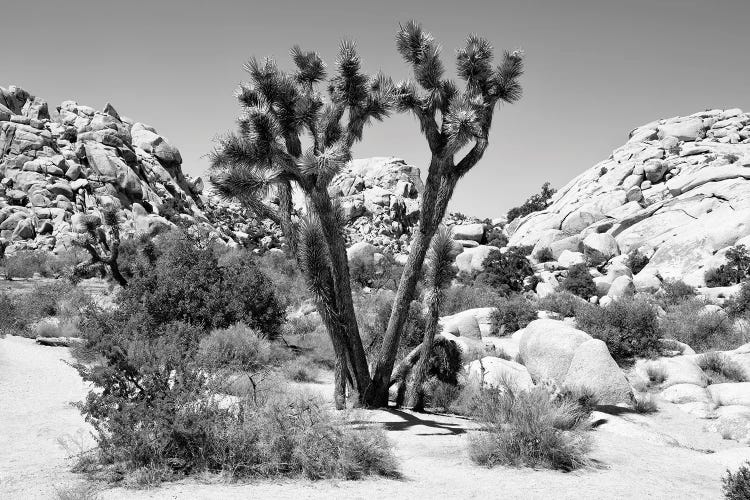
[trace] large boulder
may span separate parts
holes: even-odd
[[[467,274],[471,274],[475,272],[480,272],[484,270],[484,262],[489,256],[500,253],[500,251],[497,247],[485,245],[480,245],[474,248],[467,248],[455,258],[455,262],[459,271]]]
[[[459,240],[469,240],[481,243],[484,238],[485,228],[484,224],[478,223],[474,223],[470,224],[465,224],[455,225],[451,227],[453,238]]]
[[[563,383],[566,388],[585,387],[594,392],[601,404],[631,403],[632,399],[632,390],[625,376],[610,354],[606,345],[603,341],[595,339],[582,342],[575,351]]]
[[[708,391],[714,403],[720,406],[738,405],[743,406],[750,406],[750,382],[736,382],[734,383],[729,383],[713,384],[708,386]]]
[[[593,266],[609,261],[613,257],[619,254],[619,249],[615,238],[609,234],[603,233],[592,233],[585,237],[582,242],[584,253]]]
[[[441,317],[439,323],[444,333],[449,333],[460,336],[481,340],[483,336],[492,335],[497,333],[497,325],[494,316],[496,309],[492,307],[471,309],[447,316]]]
[[[576,351],[580,345],[592,339],[590,335],[562,321],[547,319],[539,319],[531,322],[523,331],[520,338],[519,351],[520,358],[534,380],[551,379],[559,383],[563,383]]]
[[[694,286],[704,286],[706,271],[723,263],[717,260],[725,250],[750,234],[750,153],[750,114],[735,110],[711,110],[688,116],[659,120],[638,128],[624,145],[615,149],[609,157],[590,168],[558,190],[545,210],[533,213],[508,225],[509,245],[553,245],[548,236],[554,231],[554,241],[577,236],[584,240],[613,239],[621,255],[637,250],[648,254],[650,259],[646,268],[652,276],[659,276],[663,279],[680,279]]]
[[[508,386],[515,390],[530,390],[534,385],[527,369],[522,365],[518,363],[496,357],[486,357],[472,361],[468,366],[468,379],[477,381],[480,384],[486,387],[492,387],[502,389]]]

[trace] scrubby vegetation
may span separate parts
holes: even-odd
[[[536,301],[536,308],[541,311],[547,311],[559,314],[563,317],[574,317],[578,308],[585,304],[585,301],[581,298],[568,291],[561,291],[549,295]]]
[[[588,416],[584,408],[568,399],[553,399],[545,389],[537,388],[530,391],[513,391],[509,386],[499,390],[485,388],[475,400],[472,413],[481,424],[481,430],[470,437],[469,453],[474,462],[490,467],[497,465],[540,467],[570,471],[589,464],[587,455],[591,447],[590,440],[585,432],[588,428]]]
[[[680,280],[664,280],[661,287],[662,291],[662,301],[665,307],[679,305],[693,298],[697,295],[697,290],[693,287]]]
[[[666,314],[660,319],[660,327],[663,337],[677,340],[686,343],[698,352],[703,352],[714,349],[731,349],[739,345],[738,340],[731,321],[723,310],[709,306],[704,301],[697,299],[688,299],[678,305],[668,308]]]
[[[697,364],[702,369],[709,379],[709,384],[714,384],[732,382],[742,382],[747,381],[747,376],[742,367],[727,356],[721,353],[715,352],[708,352],[697,358]]]
[[[711,287],[728,286],[740,283],[750,276],[750,255],[744,245],[738,245],[729,249],[726,254],[727,264],[722,264],[719,268],[709,270],[705,276],[706,284]]]
[[[522,217],[534,212],[544,210],[547,206],[549,201],[556,191],[553,187],[552,189],[549,182],[545,182],[541,188],[540,193],[530,196],[522,205],[510,209],[507,214],[508,223],[517,218]]]
[[[570,267],[566,276],[561,285],[562,290],[567,291],[571,293],[587,300],[591,297],[596,295],[596,286],[586,264],[577,264]]]
[[[76,366],[81,376],[95,387],[79,407],[88,422],[95,428],[98,446],[90,470],[104,466],[114,480],[152,482],[202,471],[221,472],[236,478],[270,475],[303,475],[313,479],[332,477],[354,479],[370,474],[397,477],[397,467],[387,441],[378,429],[353,427],[314,398],[285,389],[276,372],[296,380],[311,378],[312,362],[298,357],[273,339],[279,334],[283,311],[270,282],[253,263],[230,259],[221,266],[215,252],[179,232],[158,242],[153,268],[141,270],[115,297],[115,308],[104,309],[91,305],[82,313],[81,328],[88,350],[96,354],[95,362],[79,362]]]
[[[749,461],[739,467],[734,473],[728,470],[726,474],[722,479],[723,492],[727,500],[745,500],[750,498],[750,461]]]
[[[510,247],[503,253],[496,253],[492,254],[486,258],[483,264],[484,270],[476,276],[475,280],[479,283],[489,286],[496,290],[500,295],[508,295],[514,292],[522,292],[524,289],[524,280],[533,275],[533,269],[526,256],[523,249],[516,247]]]
[[[621,363],[631,359],[636,356],[647,357],[657,352],[659,344],[660,332],[655,307],[645,299],[637,298],[633,299],[623,299],[613,302],[606,307],[590,304],[582,304],[576,311],[576,319],[580,328],[596,338],[603,340],[607,345],[614,359]]]
[[[508,298],[502,298],[494,305],[497,309],[494,314],[494,318],[498,325],[506,334],[514,332],[526,326],[532,321],[538,318],[537,308],[534,303],[529,300],[525,297],[520,295],[516,295]]]

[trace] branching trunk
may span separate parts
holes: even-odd
[[[425,396],[424,385],[427,380],[427,378],[434,340],[438,329],[439,312],[442,295],[442,290],[437,287],[430,292],[428,308],[428,318],[425,333],[421,347],[419,359],[416,367],[409,399],[409,404],[413,410],[420,412],[424,410]]]

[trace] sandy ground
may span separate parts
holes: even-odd
[[[152,490],[104,489],[98,496],[104,499],[172,499],[319,498],[324,499],[394,498],[425,499],[454,498],[592,499],[652,498],[659,499],[721,499],[721,477],[727,468],[735,468],[750,457],[750,448],[703,431],[703,422],[664,402],[657,415],[596,415],[609,420],[593,432],[595,466],[571,473],[509,468],[485,469],[472,464],[466,453],[467,436],[474,426],[470,420],[448,415],[420,415],[398,410],[361,412],[362,417],[386,428],[402,464],[404,480],[371,479],[357,482],[337,481],[260,481],[249,484],[231,484],[215,480],[176,482]],[[82,397],[85,388],[72,369],[62,362],[69,357],[64,348],[39,347],[26,339],[8,337],[0,342],[0,498],[49,498],[55,487],[81,481],[68,471],[69,463],[56,438],[85,434],[86,425],[68,402]]]
[[[87,388],[74,369],[66,364],[71,358],[67,348],[38,346],[32,339],[8,336],[0,341],[0,499],[54,499],[55,488],[67,486],[83,481],[81,477],[70,472],[70,454],[93,446],[89,428],[77,410],[70,403],[82,400],[87,392]]]

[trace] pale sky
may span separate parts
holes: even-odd
[[[527,72],[523,78],[524,97],[518,104],[504,106],[496,113],[490,146],[483,160],[460,182],[450,209],[483,217],[496,217],[524,200],[548,179],[556,188],[610,154],[612,149],[625,142],[630,129],[658,118],[688,114],[707,108],[750,107],[750,0],[459,0],[303,1],[173,0],[59,0],[4,2],[0,9],[0,86],[18,85],[56,106],[66,98],[100,109],[110,101],[121,114],[152,125],[182,151],[184,171],[197,176],[208,166],[204,157],[217,134],[233,129],[239,109],[231,93],[245,76],[241,65],[252,56],[274,56],[283,67],[292,69],[287,54],[293,44],[318,52],[332,65],[340,38],[355,39],[366,69],[374,74],[379,68],[397,80],[412,76],[396,52],[393,37],[399,23],[416,18],[442,44],[446,68],[454,72],[454,52],[469,32],[488,37],[500,54],[503,49],[524,48]],[[399,115],[366,130],[364,142],[355,146],[355,156],[397,156],[425,170],[429,151],[412,116]]]

